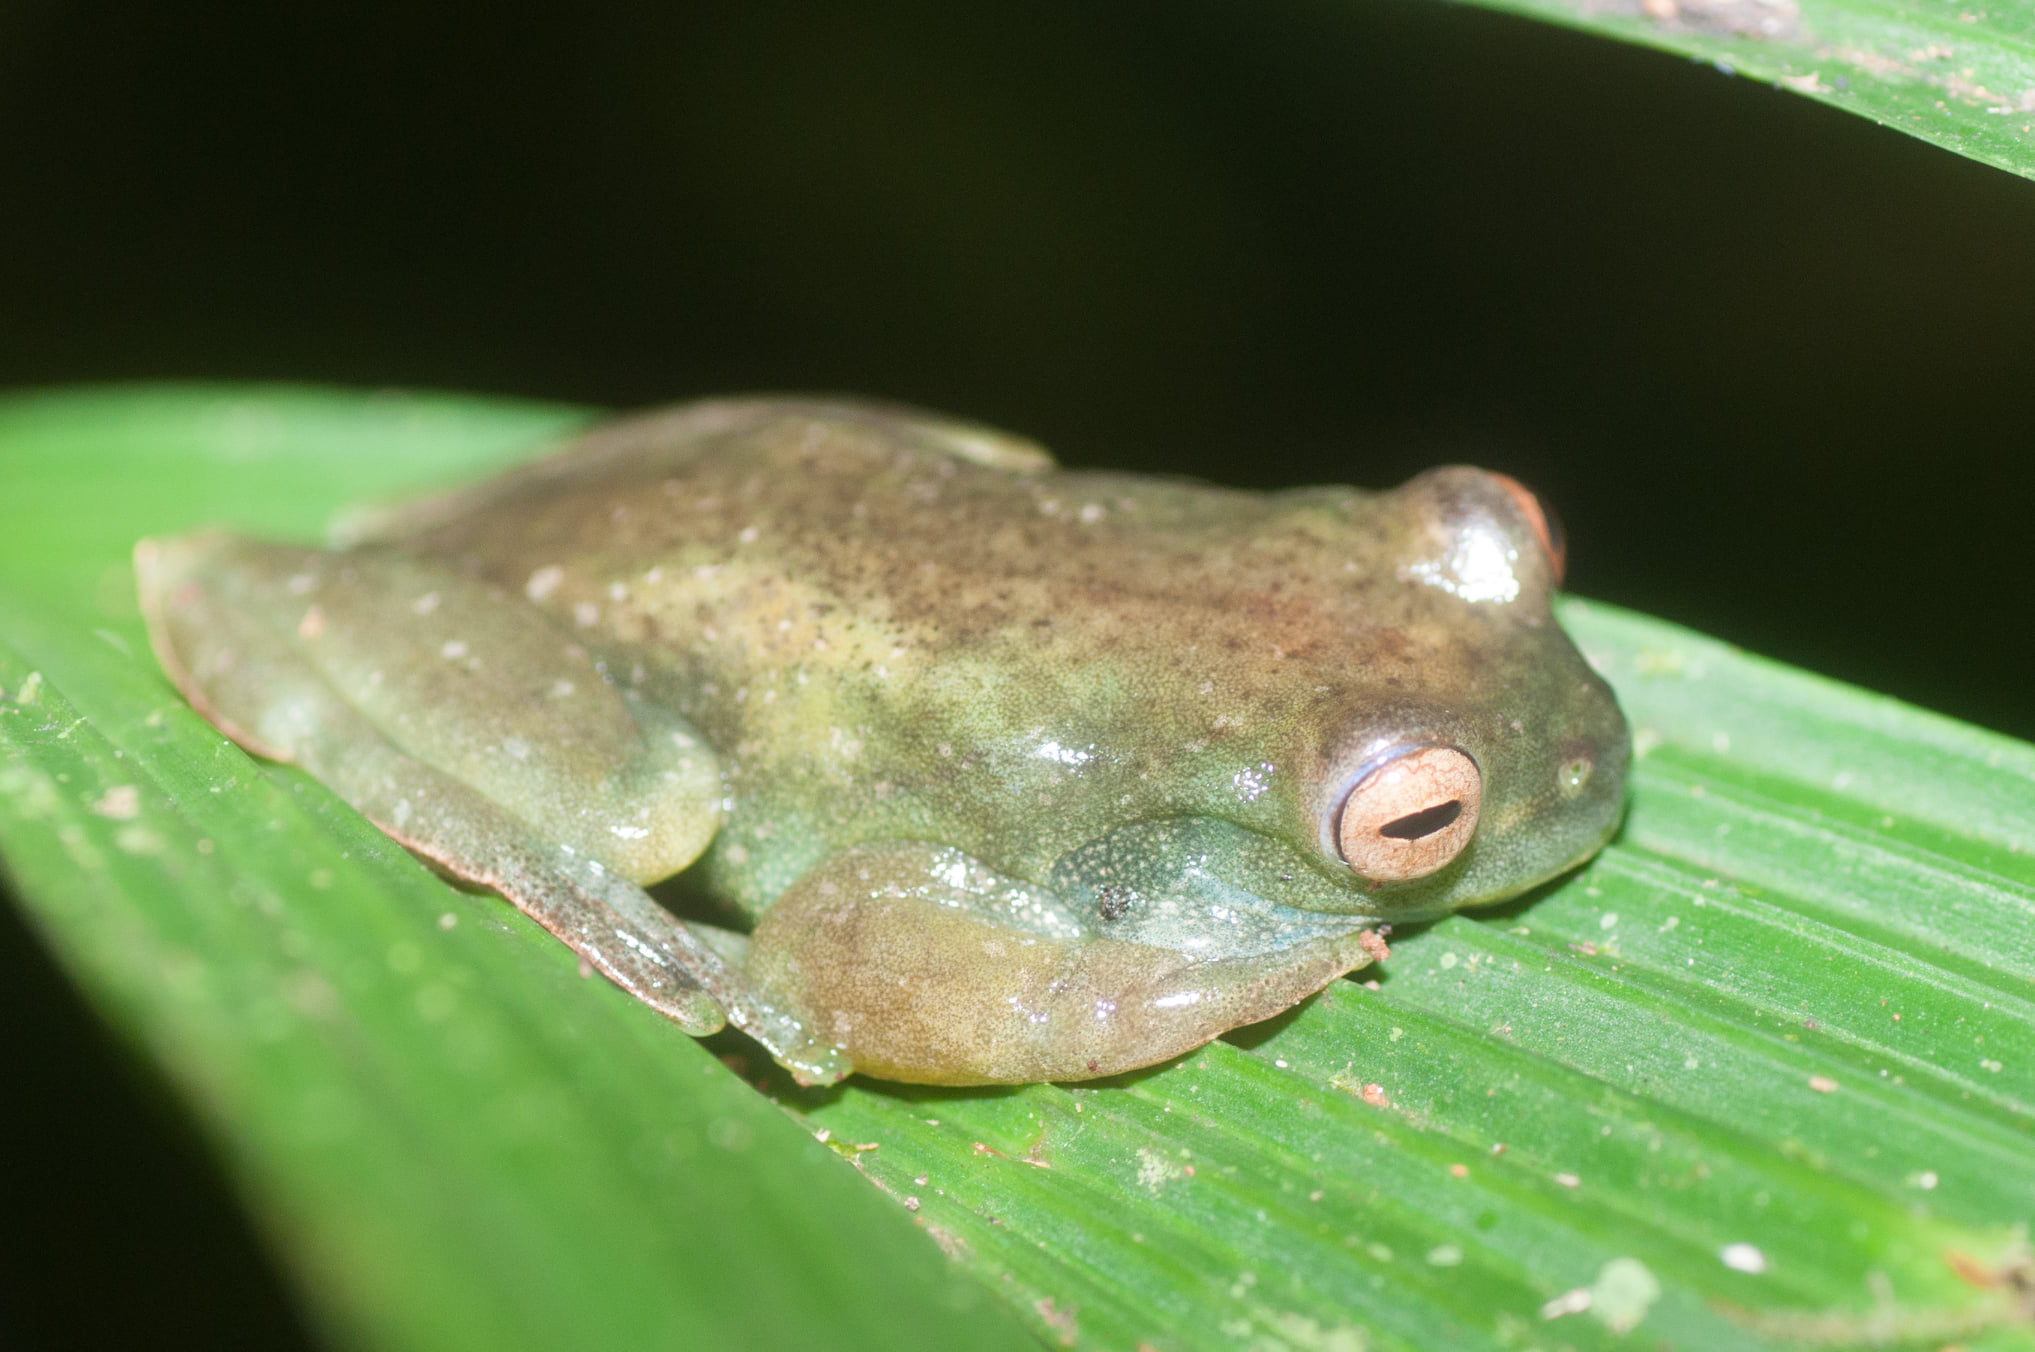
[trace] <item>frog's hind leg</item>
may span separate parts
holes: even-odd
[[[781,1011],[756,998],[716,949],[667,914],[637,885],[680,869],[707,846],[719,824],[722,791],[717,757],[681,721],[609,684],[593,660],[526,602],[446,569],[377,550],[332,554],[207,534],[138,545],[135,562],[152,643],[171,677],[200,711],[252,751],[300,764],[390,835],[449,873],[499,891],[624,989],[696,1034],[720,1028],[726,1014],[780,1046],[802,1046],[802,1031]],[[831,1061],[809,1057],[812,1078],[827,1078]]]
[[[1052,892],[995,873],[956,851],[916,841],[866,844],[826,862],[775,901],[755,929],[746,963],[751,977],[846,1055],[857,1070],[884,1078],[926,1083],[971,1084],[1088,1079],[1150,1065],[1190,1051],[1233,1027],[1270,1017],[1382,953],[1383,945],[1360,918],[1266,952],[1210,957],[1108,937]]]

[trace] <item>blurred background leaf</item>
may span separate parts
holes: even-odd
[[[1981,4],[1874,2],[1870,0],[1473,0],[1507,11],[1701,59],[1906,132],[1934,145],[2025,177],[2035,177],[2035,6],[2024,0],[1994,0]]]

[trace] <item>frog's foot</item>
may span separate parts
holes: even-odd
[[[191,703],[242,745],[270,758],[297,762],[395,838],[445,871],[499,891],[623,988],[696,1034],[716,1030],[728,1010],[772,1044],[798,1048],[801,1034],[787,1016],[758,1000],[716,950],[663,911],[636,885],[680,869],[707,845],[720,821],[718,759],[683,723],[609,684],[594,662],[532,606],[455,572],[375,550],[332,555],[208,534],[138,545],[136,558],[143,608],[158,657]]]
[[[1372,958],[1383,946],[1357,917],[1345,928],[1252,954],[1199,959],[1178,950],[1096,936],[1050,893],[997,875],[952,850],[915,842],[887,842],[858,848],[814,870],[773,903],[756,929],[745,965],[757,984],[797,1011],[862,1072],[881,1078],[927,1083],[968,1084],[1090,1079],[1149,1065],[1184,1053],[1237,1026],[1271,1017]]]

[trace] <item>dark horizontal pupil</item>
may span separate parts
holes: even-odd
[[[1462,803],[1458,800],[1451,800],[1402,817],[1380,827],[1380,835],[1396,839],[1416,840],[1446,828],[1462,814]]]

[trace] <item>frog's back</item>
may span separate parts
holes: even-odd
[[[1202,665],[1187,654],[1219,655],[1227,683],[1316,655],[1347,671],[1355,646],[1371,647],[1404,580],[1376,567],[1386,523],[1359,511],[1367,496],[1348,489],[1269,495],[1130,475],[1060,470],[1036,445],[1004,434],[879,405],[803,400],[721,400],[601,427],[562,452],[476,488],[423,504],[383,523],[383,537],[460,563],[604,636],[628,642],[724,641],[723,662],[780,664],[844,642],[871,660],[926,661],[968,651],[1026,649],[1046,666],[1138,649],[1147,663]]]

